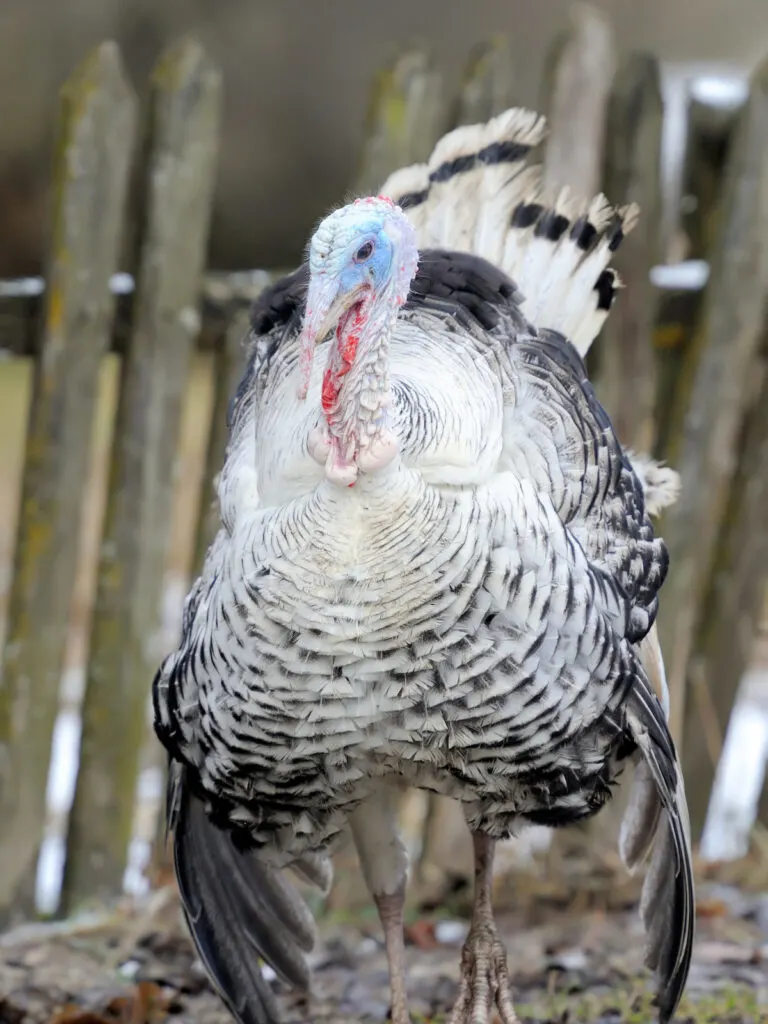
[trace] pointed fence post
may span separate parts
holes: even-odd
[[[597,389],[623,444],[650,453],[655,439],[654,412],[656,379],[653,335],[657,295],[648,275],[660,256],[661,190],[660,169],[663,105],[660,88],[658,60],[650,55],[632,54],[622,63],[615,78],[608,106],[604,183],[603,190],[614,206],[636,201],[640,208],[640,220],[624,241],[613,262],[621,277],[624,286],[607,320],[598,343],[599,379]]]
[[[106,42],[91,53],[62,88],[54,176],[51,248],[47,265],[47,293],[41,345],[36,359],[22,488],[22,500],[0,698],[0,922],[33,913],[37,857],[45,823],[47,774],[77,566],[77,547],[101,357],[109,345],[114,305],[108,282],[118,266],[137,103],[124,74],[117,46]]]
[[[458,102],[455,126],[482,123],[514,105],[514,79],[512,58],[509,43],[506,37],[500,37],[477,47],[467,66]]]
[[[729,492],[716,547],[714,565],[707,593],[703,596],[701,618],[689,669],[683,745],[683,766],[688,785],[691,826],[694,837],[699,835],[704,825],[721,748],[743,678],[751,664],[764,609],[768,566],[768,532],[765,513],[768,508],[768,316],[760,352],[751,364],[745,420],[737,441],[739,464]]]
[[[133,816],[137,764],[145,732],[149,687],[162,654],[153,642],[159,631],[164,569],[182,402],[191,354],[199,329],[199,296],[207,242],[215,172],[221,100],[221,75],[197,44],[186,40],[168,49],[153,72],[145,189],[145,204],[133,329],[123,366],[106,519],[83,712],[80,770],[70,819],[62,903],[66,911],[88,899],[110,897],[121,891]]]
[[[448,121],[448,110],[441,76],[432,68],[428,56],[419,51],[410,51],[401,56],[393,68],[380,75],[372,94],[368,123],[360,170],[354,186],[356,193],[362,195],[375,193],[393,171],[408,165],[426,161]]]
[[[549,134],[545,142],[544,169],[544,187],[551,195],[566,185],[578,199],[590,200],[600,188],[607,104],[615,67],[615,44],[608,20],[594,8],[579,4],[570,10],[570,29],[556,41],[551,52],[545,77],[545,101],[543,107],[549,122]]]
[[[215,482],[224,462],[229,433],[228,415],[230,403],[243,374],[247,352],[246,345],[250,311],[241,308],[232,317],[222,336],[217,339],[213,368],[213,398],[210,428],[203,472],[202,495],[192,544],[191,573],[193,580],[202,569],[208,549],[221,525]],[[155,877],[164,878],[172,871],[170,850],[166,840],[166,812],[163,804],[156,824],[151,862],[151,869]],[[270,274],[259,274],[265,286],[270,282]],[[164,777],[167,766],[167,758],[162,758]]]
[[[716,243],[711,259],[711,274],[700,325],[688,355],[694,368],[685,395],[679,396],[686,410],[681,435],[674,442],[668,456],[682,476],[682,495],[664,518],[661,531],[670,549],[670,574],[661,594],[660,633],[671,693],[671,726],[676,740],[682,739],[687,675],[703,602],[708,592],[729,492],[737,472],[740,438],[763,335],[765,307],[768,296],[768,59],[754,73],[748,100],[740,116],[729,158]]]
[[[718,107],[691,97],[687,107],[687,125],[682,178],[682,192],[680,221],[674,247],[682,260],[709,260],[715,248],[724,195],[723,176],[732,145],[739,104]],[[700,322],[706,288],[661,292],[655,339],[658,381],[657,390],[655,455],[663,459],[673,457],[682,431],[696,362],[693,345],[697,327]]]
[[[193,572],[197,573],[202,569],[207,551],[220,527],[218,503],[213,492],[213,485],[223,465],[229,433],[228,419],[229,407],[245,368],[246,346],[249,324],[249,312],[244,310],[236,314],[227,328],[225,335],[217,352],[214,367],[214,394],[211,429],[207,452],[204,477],[202,506],[194,543]],[[270,277],[265,273],[265,286]]]

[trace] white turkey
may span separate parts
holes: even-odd
[[[667,690],[653,623],[668,557],[648,515],[675,498],[676,474],[624,452],[586,376],[583,357],[607,315],[619,282],[608,264],[637,211],[612,209],[602,197],[580,206],[563,194],[547,202],[529,157],[544,135],[543,119],[514,109],[483,125],[460,128],[441,139],[428,165],[399,170],[376,197],[361,198],[324,218],[311,238],[307,263],[264,293],[253,312],[248,365],[231,410],[230,439],[218,485],[221,528],[186,604],[180,647],[162,664],[154,684],[155,730],[171,756],[168,814],[183,905],[196,946],[222,998],[240,1024],[274,1024],[279,1018],[275,995],[259,970],[263,960],[288,984],[307,989],[315,921],[286,869],[324,889],[331,883],[330,852],[350,831],[385,934],[394,1024],[408,1022],[402,913],[408,865],[395,814],[401,786],[419,787],[460,800],[474,844],[477,889],[451,1024],[486,1024],[496,1010],[504,1024],[515,1021],[504,952],[490,906],[493,845],[532,822],[557,827],[585,819],[603,807],[625,762],[638,763],[621,839],[623,859],[632,870],[650,857],[641,908],[648,932],[648,963],[657,970],[659,1018],[668,1022],[678,1004],[689,968],[695,914],[685,792],[666,718]]]

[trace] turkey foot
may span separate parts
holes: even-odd
[[[506,954],[505,949],[498,936],[493,918],[473,925],[462,951],[461,976],[458,996],[448,1024],[490,1024],[495,1004],[502,1024],[519,1024],[511,999]]]
[[[493,916],[491,897],[494,840],[480,833],[473,833],[475,864],[475,888],[472,924],[463,948],[459,993],[448,1024],[490,1024],[495,1005],[502,1024],[519,1024],[511,999],[506,951],[499,937]]]

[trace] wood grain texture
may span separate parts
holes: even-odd
[[[665,517],[662,531],[670,549],[671,571],[661,596],[660,631],[671,691],[673,736],[681,740],[685,715],[685,688],[693,644],[716,557],[723,517],[739,460],[739,443],[764,327],[765,302],[768,295],[768,61],[757,70],[752,80],[750,97],[740,117],[728,163],[720,226],[711,259],[712,268],[702,319],[692,345],[690,383],[680,400],[686,410],[681,433],[670,446],[669,457],[681,474],[682,495]]]
[[[689,679],[690,694],[686,704],[683,765],[688,784],[691,824],[694,835],[700,834],[705,820],[720,750],[744,675],[751,665],[764,608],[765,587],[768,576],[768,531],[765,524],[768,505],[768,319],[760,355],[752,362],[744,423],[738,437],[739,463],[728,498],[717,542],[714,568],[703,603],[702,616],[691,660]]]
[[[660,164],[663,109],[657,60],[650,55],[632,54],[624,60],[616,75],[609,101],[603,189],[612,204],[621,205],[634,202],[640,206],[640,220],[623,242],[613,263],[624,285],[598,340],[600,368],[598,392],[623,443],[641,451],[651,451],[655,440],[654,407],[656,384],[656,366],[653,345],[653,333],[658,295],[649,278],[650,270],[659,261],[661,210]]]
[[[229,432],[228,423],[228,412],[230,403],[245,368],[246,344],[250,317],[245,313],[241,313],[233,318],[217,351],[214,366],[214,393],[211,430],[209,437],[204,475],[203,498],[194,541],[193,572],[198,573],[202,568],[206,553],[220,526],[220,516],[215,491],[216,479],[223,465]],[[265,272],[264,287],[269,283],[270,277]]]
[[[509,42],[506,37],[500,37],[480,45],[470,57],[464,76],[456,108],[455,125],[470,125],[484,122],[515,105],[513,65]]]
[[[221,75],[197,44],[183,41],[163,54],[153,74],[147,138],[148,152],[139,252],[138,285],[133,330],[122,373],[110,483],[83,714],[80,767],[69,827],[63,903],[66,910],[90,898],[112,896],[120,891],[131,829],[138,757],[145,731],[149,685],[161,652],[156,648],[182,402],[194,340],[199,328],[198,298],[204,263],[215,170],[221,102]]]
[[[550,132],[545,145],[544,168],[544,186],[552,195],[567,185],[578,198],[589,199],[600,189],[608,98],[616,65],[615,44],[608,20],[598,10],[578,3],[570,10],[570,27],[554,42],[544,77],[543,111],[547,114]]]
[[[425,53],[415,50],[403,54],[392,68],[380,75],[373,91],[359,173],[354,184],[354,192],[360,195],[375,194],[389,175],[396,169],[427,160],[437,140],[447,127],[449,108],[441,77]]]
[[[77,546],[101,356],[108,346],[113,308],[108,283],[117,266],[135,122],[135,97],[124,76],[118,52],[112,44],[104,44],[91,53],[62,89],[55,165],[51,247],[48,262],[48,290],[39,356],[36,361],[22,487],[22,501],[0,697],[0,819],[0,921],[29,914],[34,908],[34,885],[38,851],[44,828],[46,783],[77,562]]]

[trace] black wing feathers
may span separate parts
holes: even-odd
[[[251,313],[251,325],[254,335],[261,336],[268,334],[277,328],[285,326],[294,320],[298,323],[303,314],[309,278],[308,266],[304,263],[299,269],[279,280],[261,293],[254,303]]]
[[[695,909],[693,872],[686,801],[679,763],[660,702],[644,683],[638,682],[630,691],[623,709],[626,716],[627,728],[652,776],[663,807],[663,816],[644,883],[640,909],[648,938],[647,963],[658,975],[658,998],[660,1021],[665,1024],[672,1018],[681,998],[689,972],[694,937]]]
[[[450,314],[468,329],[491,331],[499,325],[503,316],[514,317],[519,321],[520,328],[524,327],[525,321],[519,308],[521,297],[515,285],[504,272],[481,257],[466,253],[434,249],[422,250],[416,275],[411,284],[409,296],[404,306],[405,311],[423,308]]]
[[[202,802],[192,791],[186,776],[188,769],[172,763],[172,784],[178,790],[169,799],[169,806],[175,807],[176,817],[170,825],[174,833],[174,864],[185,917],[199,955],[222,998],[239,1024],[279,1024],[280,1016],[270,985],[261,974],[258,958],[262,957],[290,984],[306,988],[309,979],[301,949],[306,947],[306,934],[294,934],[275,911],[274,878],[253,854],[240,852],[228,836],[210,822]]]

